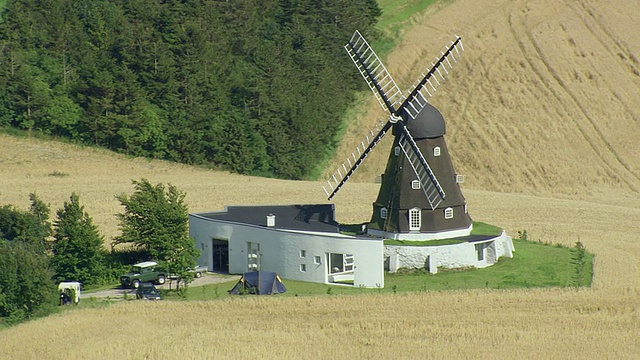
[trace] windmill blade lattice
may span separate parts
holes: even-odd
[[[452,69],[457,62],[464,50],[460,37],[456,36],[449,45],[444,47],[439,57],[436,57],[430,68],[422,75],[422,80],[417,83],[414,88],[401,105],[399,109],[405,112],[411,119],[415,119],[419,112],[425,107],[428,100],[434,94],[441,82],[445,80],[445,75],[448,75],[448,70]]]
[[[327,181],[327,185],[322,186],[329,200],[333,199],[332,198],[351,176],[375,146],[389,130],[393,124],[390,122],[386,122],[385,124],[381,123],[376,126],[377,135],[374,131],[370,131],[370,132],[351,155],[346,160],[334,173]]]
[[[400,125],[402,129],[402,133],[399,142],[400,147],[407,158],[415,174],[420,182],[421,188],[429,203],[433,211],[445,198],[445,193],[427,162],[404,123],[402,122]]]
[[[370,87],[383,109],[387,110],[394,114],[396,113],[397,106],[403,99],[402,93],[389,73],[384,65],[373,50],[368,43],[362,36],[357,29],[349,41],[345,46],[345,49],[363,77],[368,86]]]
[[[445,76],[457,61],[463,50],[461,38],[456,36],[450,45],[444,47],[439,56],[406,98],[402,93],[382,62],[357,29],[353,35],[344,47],[360,73],[382,107],[389,112],[391,116],[385,124],[380,123],[376,129],[377,135],[372,131],[350,156],[335,172],[323,187],[329,201],[346,182],[387,132],[395,125],[401,128],[399,143],[421,184],[422,189],[432,209],[434,209],[443,201],[445,194],[437,179],[408,130],[404,121],[416,118]]]

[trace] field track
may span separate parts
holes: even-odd
[[[513,236],[525,228],[533,240],[571,245],[580,240],[596,256],[594,286],[588,289],[536,289],[501,291],[480,290],[386,295],[265,298],[204,302],[121,303],[107,308],[82,310],[29,322],[1,332],[0,353],[3,359],[46,358],[50,359],[123,358],[127,359],[292,358],[490,358],[573,358],[640,359],[640,145],[640,35],[637,24],[640,2],[630,1],[459,0],[415,16],[400,45],[385,62],[402,89],[407,88],[453,33],[463,37],[465,55],[431,102],[441,110],[447,122],[447,142],[458,172],[467,176],[463,188],[472,218],[504,227]],[[147,178],[153,183],[171,183],[186,192],[190,211],[221,210],[225,205],[325,203],[320,182],[296,182],[233,175],[162,162],[127,158],[100,150],[0,135],[0,205],[11,204],[27,209],[29,192],[35,192],[56,210],[75,191],[105,236],[105,243],[119,231],[113,214],[122,211],[114,195],[132,192],[131,179]],[[366,221],[378,188],[372,179],[382,171],[391,139],[385,140],[335,198],[338,220],[345,222]],[[372,95],[362,105],[361,115],[351,124],[336,160],[344,158],[367,129],[384,116]]]

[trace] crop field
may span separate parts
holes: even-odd
[[[579,240],[594,257],[594,284],[589,288],[480,289],[368,294],[238,298],[204,301],[123,302],[104,307],[79,309],[26,323],[1,331],[0,355],[4,359],[135,359],[340,358],[571,358],[640,359],[640,140],[640,34],[637,30],[638,2],[523,0],[460,0],[438,3],[410,19],[412,25],[399,32],[403,39],[385,62],[402,89],[408,87],[454,33],[463,37],[465,55],[431,101],[447,119],[447,143],[458,173],[466,175],[463,189],[472,219],[502,227],[512,236],[526,229],[530,240],[572,246]],[[74,191],[108,242],[119,232],[114,214],[123,211],[114,195],[133,192],[132,179],[148,178],[152,183],[172,183],[185,192],[190,212],[221,210],[227,205],[326,203],[320,181],[287,181],[235,175],[164,162],[129,158],[101,150],[35,139],[0,135],[0,205],[11,204],[26,209],[29,204],[28,193],[35,192],[56,211]],[[382,172],[391,140],[387,137],[335,199],[338,221],[348,223],[367,222],[379,186],[373,179]],[[372,96],[363,96],[335,158],[345,158],[365,131],[385,115]]]

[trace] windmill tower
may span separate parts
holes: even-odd
[[[328,180],[324,188],[329,200],[337,193],[387,132],[391,131],[394,139],[377,199],[373,204],[373,213],[367,230],[369,234],[393,239],[408,240],[428,240],[468,235],[472,228],[472,222],[467,210],[466,203],[459,186],[463,178],[455,173],[446,145],[444,137],[446,130],[444,119],[440,112],[427,101],[455,63],[463,50],[461,39],[457,36],[442,51],[407,96],[403,95],[383,64],[365,39],[357,30],[345,46],[347,52],[376,97],[383,109],[389,112],[388,122],[377,125],[376,132],[372,131],[350,156]]]

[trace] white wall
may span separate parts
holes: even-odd
[[[371,288],[384,287],[383,250],[383,241],[375,238],[347,236],[335,233],[308,233],[296,232],[245,224],[233,223],[206,218],[193,213],[189,216],[190,236],[196,239],[196,246],[204,249],[198,261],[200,265],[210,266],[212,262],[211,239],[229,239],[229,273],[239,274],[248,271],[247,241],[260,244],[260,270],[275,271],[284,279],[323,283],[327,283],[326,253],[354,254],[354,285]],[[320,256],[320,264],[314,264],[314,256]],[[300,258],[300,250],[305,250],[306,254],[305,258]],[[306,265],[306,271],[302,272],[300,268],[301,263]]]
[[[492,265],[501,257],[513,257],[512,253],[514,250],[512,238],[503,231],[501,235],[486,241],[470,243],[466,242],[457,244],[436,246],[400,246],[386,245],[384,251],[384,257],[389,261],[389,270],[393,272],[400,268],[416,269],[423,268],[428,268],[430,272],[435,273],[438,267],[449,269],[469,267],[483,268]],[[477,257],[475,245],[482,243],[486,244],[484,259],[479,261]]]

